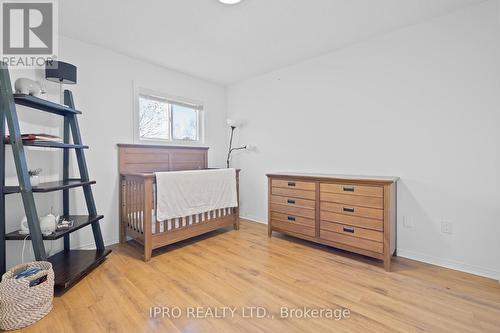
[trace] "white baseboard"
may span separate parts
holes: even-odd
[[[413,251],[401,249],[397,249],[397,254],[398,256],[434,265],[456,270],[464,272],[489,278],[500,281],[500,271],[498,271],[482,267],[466,264],[459,262],[436,257]],[[265,219],[252,216],[240,216],[240,218],[263,224],[267,224],[267,220],[266,222]]]
[[[96,243],[92,241],[92,242],[82,245],[78,245],[80,246],[73,248],[76,249],[87,250],[91,250],[96,248],[95,244]],[[119,243],[119,240],[117,239],[113,239],[111,240],[105,240],[104,242],[106,246],[114,245],[115,244]]]
[[[442,258],[436,257],[429,255],[409,250],[399,249],[398,247],[397,252],[397,256],[406,258],[430,264],[447,268],[464,272],[489,278],[500,281],[500,271],[493,270],[491,269],[468,264]]]
[[[493,279],[500,281],[500,271],[498,271],[482,267],[467,264],[442,258],[440,258],[417,252],[403,249],[397,249],[397,256],[406,258],[434,265],[456,270]],[[267,225],[267,221],[261,218],[252,216],[240,216],[240,218]],[[78,249],[95,249],[95,243],[92,242],[87,244],[78,246]],[[105,240],[106,247],[107,246],[119,243],[118,239]]]
[[[251,221],[262,224],[268,224],[266,220],[265,222],[265,219],[254,217],[244,216],[240,215],[240,219],[250,220]]]

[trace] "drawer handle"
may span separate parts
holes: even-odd
[[[356,232],[354,230],[354,228],[350,227],[343,227],[343,231],[345,232],[352,233]]]
[[[353,208],[343,207],[343,211],[346,212],[354,213],[355,209]]]
[[[297,186],[296,185],[296,183],[294,182],[288,182],[288,186],[293,187]]]
[[[288,216],[288,220],[290,221],[294,221],[297,219],[293,216]]]
[[[350,186],[351,187],[343,187],[343,191],[349,192],[353,192],[355,191],[354,187]]]
[[[289,204],[295,204],[295,200],[291,199],[288,199],[287,202]]]

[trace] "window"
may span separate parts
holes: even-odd
[[[194,109],[195,108],[174,104],[171,105],[172,123],[172,138],[175,140],[179,140],[198,141],[198,110]]]
[[[149,139],[168,140],[170,139],[169,120],[169,105],[164,101],[149,96],[139,95],[139,137],[142,139]]]
[[[159,96],[155,94],[145,93],[138,93],[138,140],[163,141],[186,143],[198,143],[202,142],[202,129],[201,114],[203,109],[202,105]]]

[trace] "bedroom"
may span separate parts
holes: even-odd
[[[49,134],[64,140],[35,147],[38,140],[15,140],[2,146],[2,210],[0,261],[4,273],[23,263],[52,262],[57,290],[52,300],[48,280],[39,284],[47,293],[49,309],[21,313],[6,310],[15,299],[7,281],[0,294],[0,323],[3,328],[26,326],[23,331],[296,331],[389,331],[476,332],[498,331],[500,314],[499,207],[500,191],[498,133],[500,98],[500,5],[498,0],[358,0],[354,1],[320,0],[244,0],[236,4],[222,4],[218,0],[120,1],[50,1],[51,36],[55,68],[49,68],[46,52],[32,51],[43,61],[30,64],[26,52],[2,46],[2,110],[5,114],[5,136],[18,124],[20,134]],[[179,198],[167,185],[163,196],[155,171],[170,182],[188,182],[176,189],[211,202],[210,207],[157,219],[159,196]],[[26,31],[43,41],[48,36],[36,29],[45,19],[18,16],[28,1],[2,1],[2,38],[14,41]],[[76,226],[59,226],[67,214],[105,217],[84,220],[66,218]],[[49,258],[66,253],[102,254],[90,259],[67,256],[56,262]],[[78,177],[75,189],[57,181]],[[60,229],[42,236],[47,224]],[[35,109],[40,106],[61,111],[49,113]],[[187,176],[184,170],[208,169]],[[75,103],[72,108],[56,109],[61,104]],[[230,139],[233,148],[227,166]],[[162,202],[172,210],[172,200]]]

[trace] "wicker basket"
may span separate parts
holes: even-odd
[[[10,330],[19,329],[30,325],[41,319],[51,311],[54,291],[54,273],[50,262],[41,261],[25,264],[21,264],[12,268],[2,276],[2,281],[0,284],[0,330]],[[43,270],[34,275],[24,278],[16,279],[12,277],[21,270],[33,267],[41,268]],[[46,281],[30,288],[30,282],[45,276],[47,277]]]

